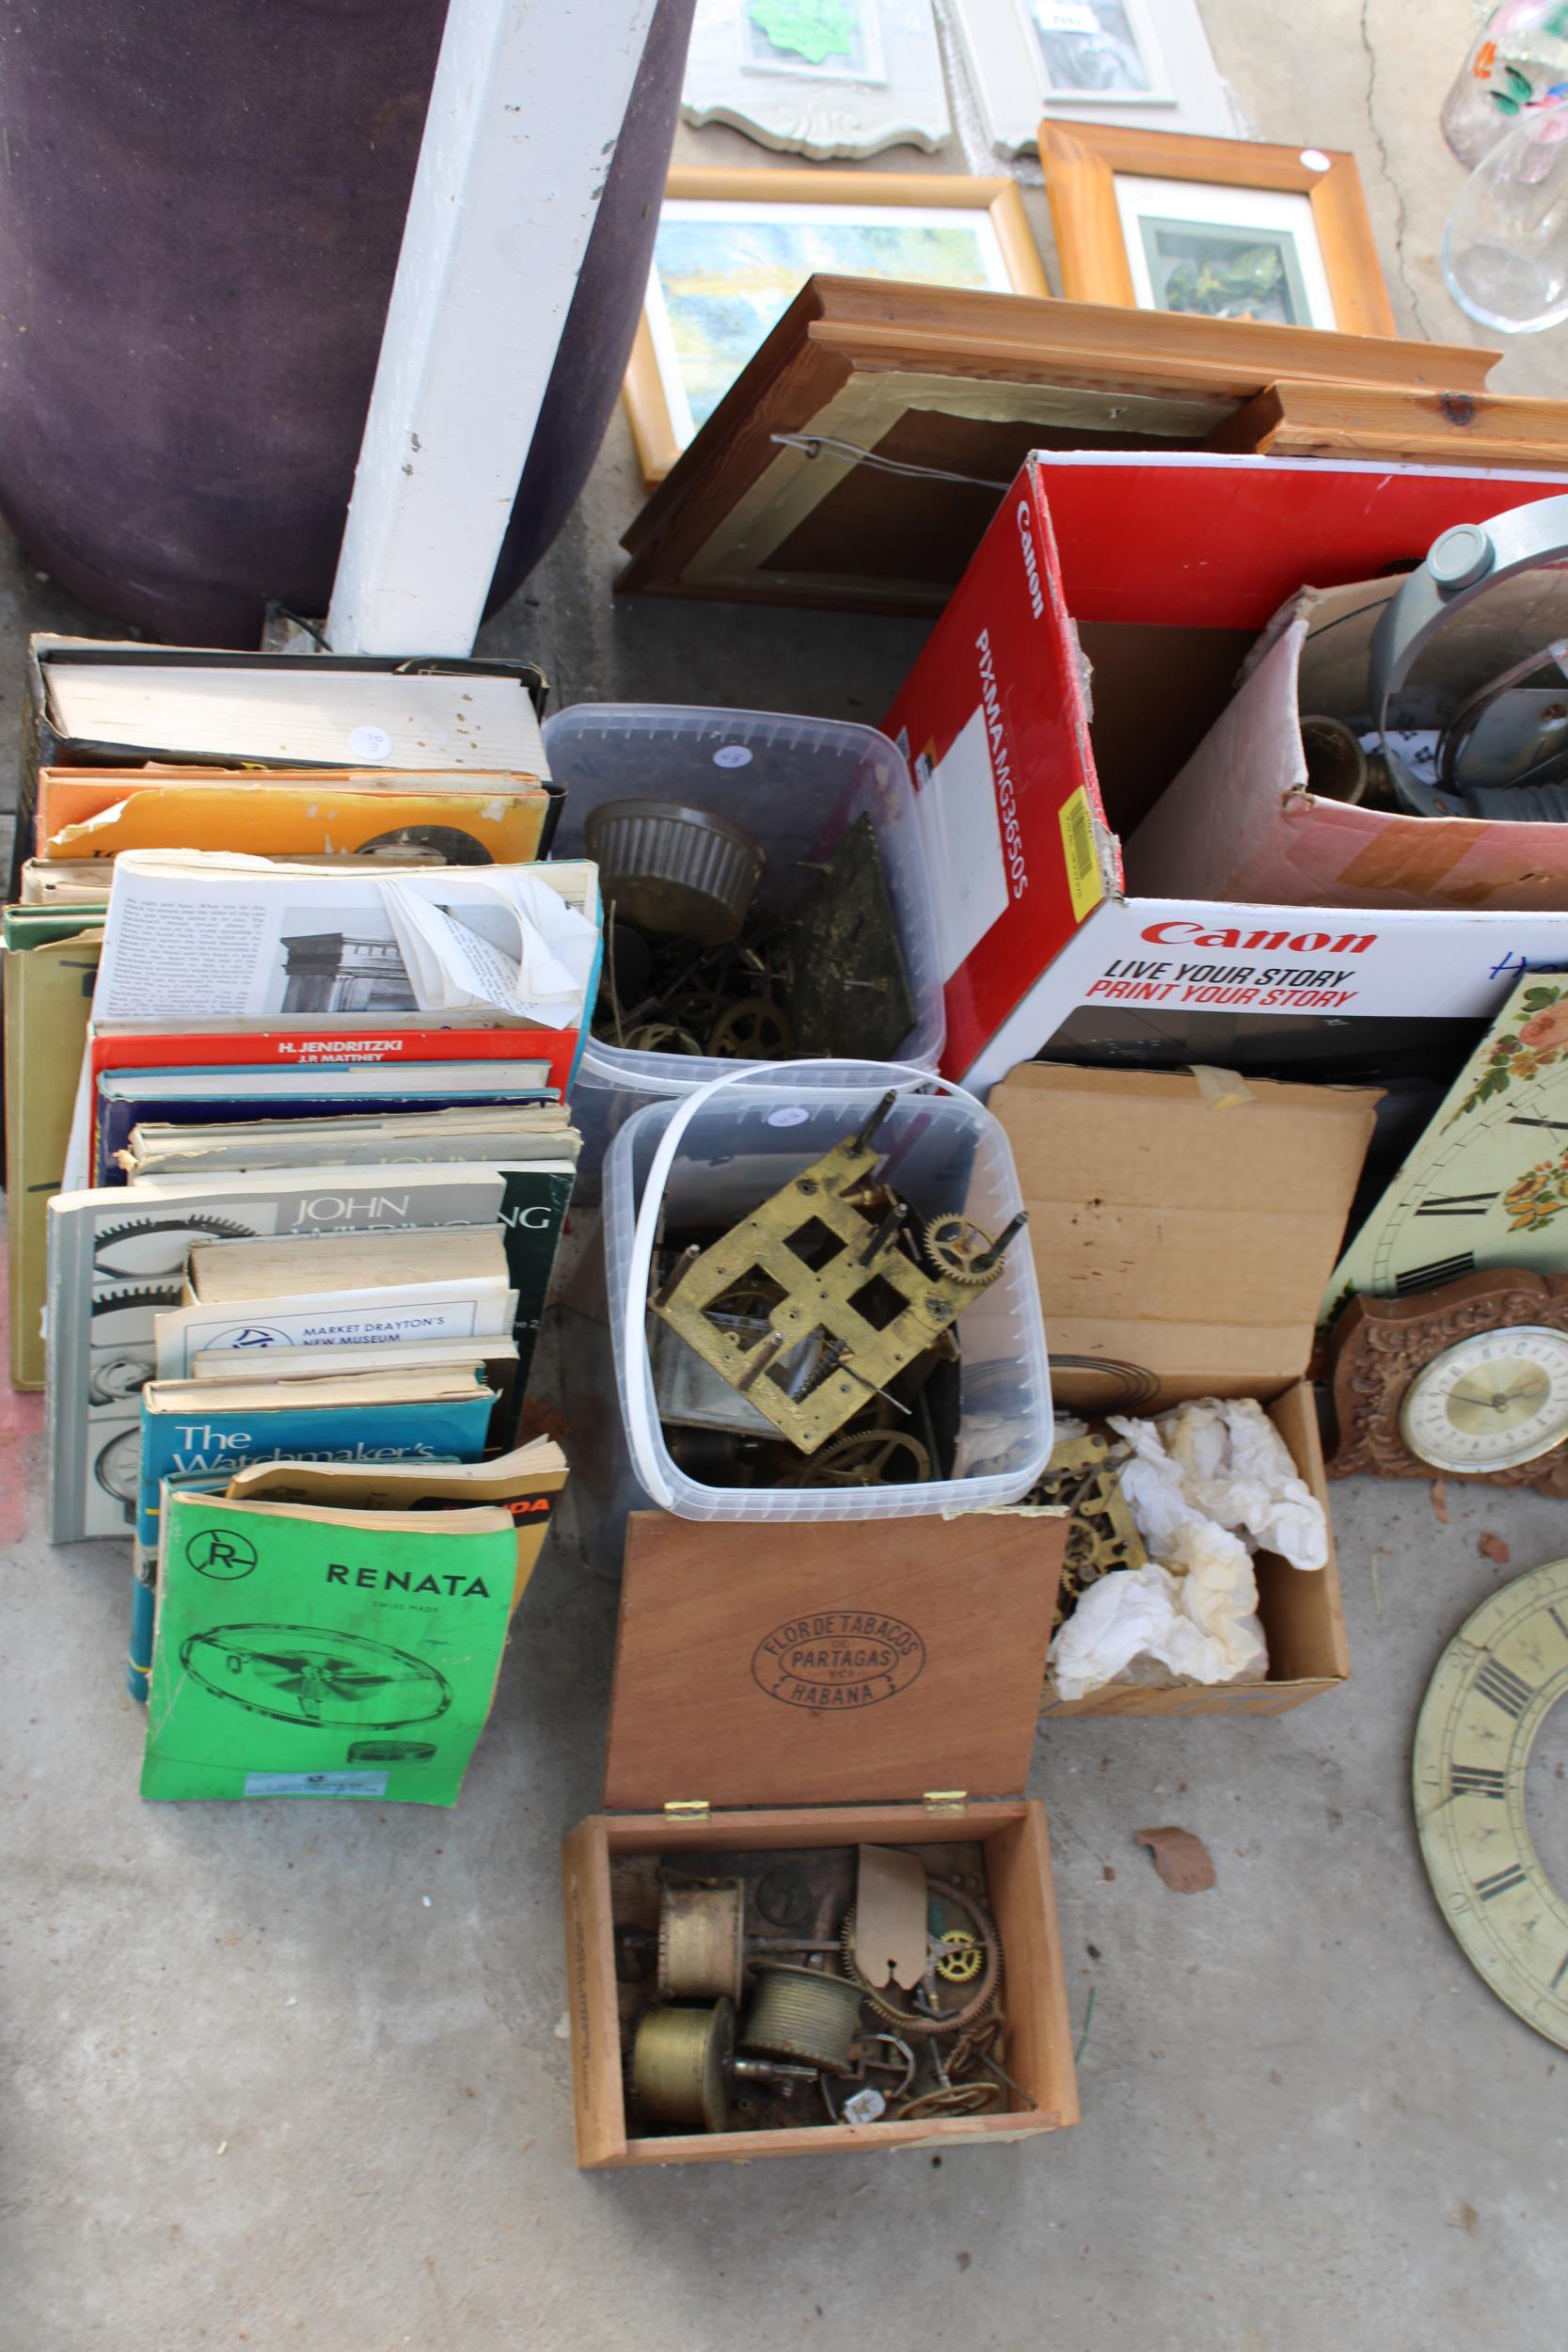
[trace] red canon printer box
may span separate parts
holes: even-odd
[[[1127,895],[1120,848],[1227,707],[1241,663],[1276,610],[1305,583],[1329,588],[1418,563],[1441,530],[1560,489],[1560,478],[1461,469],[1180,453],[1036,453],[1023,466],[882,725],[910,758],[936,904],[948,1025],[943,1073],[982,1092],[1018,1062],[1036,1057],[1155,1067],[1208,1061],[1285,1076],[1385,1074],[1391,1053],[1410,1054],[1412,1023],[1433,1061],[1457,1059],[1525,967],[1568,967],[1568,914],[1428,907],[1370,910]]]

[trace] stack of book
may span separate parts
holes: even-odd
[[[11,903],[5,912],[6,1071],[14,1381],[46,1387],[52,1539],[135,1539],[130,1688],[147,1695],[160,1574],[184,1645],[214,1574],[167,1548],[169,1508],[224,1511],[230,1479],[261,1464],[318,1462],[341,1475],[476,1471],[513,1447],[578,1148],[565,1100],[598,970],[601,911],[592,866],[544,861],[561,799],[545,775],[534,675],[505,664],[401,665],[35,641],[31,677],[36,758],[24,770]],[[380,1556],[460,1550],[487,1532],[423,1492],[408,1507],[433,1515],[415,1543],[395,1508],[354,1494],[356,1578]],[[261,1669],[230,1649],[214,1668],[241,1722],[269,1717],[252,1687]],[[149,1751],[148,1794],[256,1794],[271,1768],[196,1790]],[[234,1511],[285,1512],[335,1527],[334,1503],[244,1495]],[[195,1753],[163,1718],[150,1728],[164,1762]],[[522,1465],[529,1480],[565,1470],[551,1448]],[[246,1639],[272,1618],[246,1599]],[[293,1559],[304,1534],[271,1544]]]
[[[204,1490],[174,1478],[166,1483],[159,1549],[159,1593],[142,1794],[172,1800],[311,1796],[451,1804],[491,1705],[512,1613],[535,1563],[566,1466],[558,1447],[542,1438],[503,1457],[465,1467],[414,1462],[266,1461]]]

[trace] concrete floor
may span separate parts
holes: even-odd
[[[120,1693],[126,1563],[118,1547],[51,1552],[40,1534],[41,1411],[0,1390],[6,1614],[9,2198],[3,2352],[169,2352],[247,2344],[256,2352],[723,2352],[738,2342],[999,2352],[1441,2352],[1481,2344],[1560,2352],[1568,2286],[1562,2211],[1565,2058],[1504,2010],[1468,1968],[1431,1900],[1411,1825],[1407,1759],[1417,1706],[1445,1640],[1497,1581],[1568,1549],[1562,1509],[1530,1495],[1457,1495],[1442,1528],[1425,1490],[1356,1482],[1335,1495],[1355,1674],[1349,1688],[1278,1721],[1068,1723],[1040,1733],[1030,1787],[1047,1800],[1073,2021],[1096,1999],[1080,2066],[1085,2122],[1069,2136],[989,2151],[584,2178],[573,2169],[556,1866],[560,1836],[597,1803],[616,1588],[580,1565],[565,1518],[530,1593],[493,1721],[455,1814],[321,1807],[145,1808],[135,1794],[142,1717]],[[610,600],[615,541],[640,493],[619,417],[589,494],[550,559],[483,641],[540,658],[564,701],[611,696],[790,707],[876,721],[921,641],[918,625]],[[1467,32],[1464,0],[1412,12],[1393,0],[1303,8],[1208,0],[1212,43],[1259,134],[1356,149],[1403,327],[1463,336],[1432,259],[1457,175],[1437,140],[1435,110]],[[95,628],[8,547],[0,562],[0,716],[18,710],[21,633],[38,626]],[[1132,1834],[1164,1820],[1197,1831],[1216,1855],[1216,1889],[1182,1899],[1160,1883]],[[1568,1738],[1546,1726],[1530,1803],[1546,1866],[1568,1881],[1561,1788]],[[1561,391],[1562,335],[1511,352],[1498,382]],[[1477,1553],[1487,1530],[1513,1546],[1507,1571]]]

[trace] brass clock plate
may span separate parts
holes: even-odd
[[[650,1301],[650,1309],[802,1453],[815,1453],[918,1356],[932,1348],[954,1349],[953,1329],[964,1309],[1001,1273],[1002,1254],[1023,1217],[994,1240],[958,1213],[927,1221],[922,1248],[945,1269],[938,1272],[899,1245],[908,1208],[872,1181],[881,1154],[870,1140],[896,1098],[890,1091],[859,1133],[847,1136],[704,1250],[692,1246]],[[738,1299],[752,1301],[752,1313],[735,1311]]]
[[[1325,1465],[1330,1476],[1448,1477],[1520,1486],[1568,1496],[1568,1277],[1544,1277],[1523,1269],[1470,1274],[1420,1296],[1403,1299],[1356,1297],[1343,1310],[1330,1340],[1330,1375],[1337,1434]]]
[[[1558,2045],[1568,2049],[1568,1899],[1550,1883],[1538,1859],[1525,1819],[1526,1780],[1531,1746],[1551,1707],[1568,1693],[1568,1560],[1559,1560],[1511,1582],[1488,1597],[1448,1646],[1433,1677],[1418,1721],[1413,1761],[1414,1802],[1422,1854],[1438,1903],[1467,1958],[1495,1992],[1522,2020]]]

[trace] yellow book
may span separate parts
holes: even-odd
[[[5,963],[4,1017],[7,1189],[8,1198],[9,1367],[12,1386],[36,1391],[44,1386],[44,1347],[41,1322],[46,1288],[47,1201],[59,1189],[99,957],[102,930],[96,918],[75,935],[23,945],[8,914]]]
[[[541,1437],[510,1453],[470,1464],[387,1463],[372,1465],[287,1459],[260,1461],[237,1470],[226,1491],[230,1501],[261,1502],[369,1513],[453,1511],[464,1505],[496,1504],[511,1513],[516,1531],[517,1554],[512,1607],[515,1612],[538,1560],[553,1509],[568,1475],[565,1455],[554,1442]]]
[[[461,791],[415,788],[369,790],[339,783],[278,784],[271,779],[232,777],[192,784],[164,776],[144,781],[122,779],[107,788],[100,779],[50,777],[40,787],[39,857],[51,863],[106,859],[132,849],[220,850],[277,857],[359,854],[384,850],[430,850],[452,863],[529,864],[539,852],[552,797],[544,787],[501,778],[488,790],[467,781]]]

